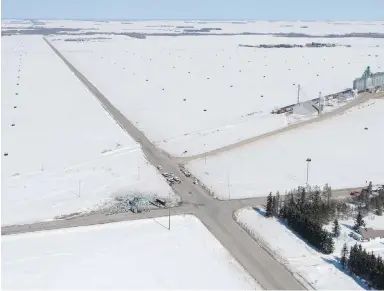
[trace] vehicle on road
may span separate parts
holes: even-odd
[[[356,196],[360,195],[360,191],[354,190],[356,191],[351,191],[350,194],[352,196]]]
[[[186,177],[190,177],[191,175],[191,173],[187,170],[184,168],[180,168],[180,170]]]
[[[162,170],[162,166],[160,165],[158,165],[157,168],[158,170]]]
[[[174,181],[179,184],[181,183],[181,180],[176,176],[172,178],[174,179]]]

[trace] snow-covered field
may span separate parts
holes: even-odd
[[[168,185],[145,159],[139,145],[127,134],[119,126],[108,114],[92,95],[69,70],[66,66],[53,52],[40,36],[14,36],[2,38],[2,158],[2,224],[6,225],[51,219],[58,215],[71,213],[94,207],[115,195],[121,195],[128,192],[150,193],[165,197],[171,195],[172,191]]]
[[[168,216],[154,220],[143,220],[102,225],[16,235],[4,236],[1,243],[2,251],[2,288],[65,289],[158,289],[195,290],[199,289],[234,290],[262,289],[244,270],[222,245],[216,240],[199,220],[193,216],[171,216],[171,230],[168,230]]]
[[[266,247],[270,249],[278,260],[282,262],[297,275],[296,277],[302,278],[318,290],[348,290],[364,289],[364,286],[357,280],[344,273],[337,260],[340,255],[343,244],[346,243],[350,247],[357,242],[348,235],[354,223],[352,219],[339,221],[341,228],[341,234],[339,238],[335,239],[335,252],[331,255],[324,255],[313,248],[285,226],[274,218],[268,219],[263,216],[263,211],[249,208],[239,210],[236,216],[237,221],[248,229],[257,239],[261,239]],[[384,255],[384,239],[377,239],[370,242],[361,243],[364,248],[382,256]],[[372,227],[376,229],[384,229],[384,216],[378,216],[372,215],[373,219],[366,217],[367,227]]]
[[[328,183],[335,189],[357,187],[366,185],[366,181],[373,181],[377,183],[384,183],[383,155],[384,139],[382,125],[384,121],[384,99],[375,99],[352,108],[340,116],[336,116],[328,120],[312,123],[303,127],[285,132],[218,155],[190,162],[186,165],[193,173],[221,199],[227,199],[229,190],[232,198],[237,198],[259,196],[266,196],[270,191],[283,193],[306,183],[307,164],[306,159],[311,158],[309,169],[309,184],[316,185],[323,185]]]
[[[255,21],[251,20],[237,21],[205,21],[193,20],[185,21],[181,20],[177,21],[151,20],[135,21],[123,20],[119,21],[65,20],[41,20],[37,21],[25,20],[3,20],[2,24],[4,28],[27,28],[37,26],[42,26],[48,28],[66,28],[79,29],[84,32],[88,31],[109,33],[116,32],[167,33],[181,33],[185,30],[191,29],[216,28],[209,33],[219,34],[226,33],[297,33],[313,35],[340,34],[355,33],[384,33],[384,21],[327,21]],[[190,4],[195,6],[195,3]]]
[[[277,107],[297,103],[297,85],[301,84],[301,100],[308,100],[318,97],[320,92],[324,95],[339,92],[352,86],[352,81],[361,75],[369,64],[374,72],[384,70],[384,59],[381,46],[384,46],[384,39],[348,38],[333,39],[303,38],[278,38],[270,36],[217,36],[147,37],[147,39],[137,39],[121,36],[111,36],[106,40],[95,40],[82,42],[72,41],[64,41],[65,37],[52,37],[53,44],[131,120],[153,141],[166,151],[176,156],[190,156],[224,146],[286,126],[287,122],[283,115],[271,115],[270,112]],[[239,44],[257,45],[262,44],[305,44],[310,42],[335,43],[352,46],[351,47],[317,48],[259,49],[239,47]]]

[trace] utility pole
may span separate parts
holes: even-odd
[[[230,190],[230,181],[229,172],[227,172],[227,180],[228,190],[229,200],[230,198],[230,193],[231,195]]]
[[[300,87],[301,89],[300,84],[298,84],[297,100],[297,104],[301,103],[300,102]]]
[[[309,171],[309,163],[311,162],[311,158],[307,158],[306,163],[307,161],[307,174],[306,181],[306,185],[308,185]]]
[[[321,100],[322,96],[320,91],[319,94],[319,108],[318,113],[321,114],[322,108],[322,98]]]
[[[140,167],[138,165],[138,182],[140,179]]]
[[[170,208],[168,205],[168,211],[169,209],[168,213],[169,211],[169,231],[171,229],[171,225],[170,216]]]
[[[206,153],[205,155],[205,166],[206,164]],[[204,144],[204,150],[205,148],[206,144]],[[206,150],[203,151],[207,152],[206,151]]]

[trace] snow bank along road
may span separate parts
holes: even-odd
[[[288,270],[267,253],[233,220],[232,216],[233,210],[229,207],[223,207],[224,203],[214,199],[201,187],[194,184],[190,179],[186,179],[180,184],[173,185],[174,191],[181,196],[185,208],[180,208],[173,211],[191,212],[199,218],[211,232],[222,244],[259,283],[264,289],[305,289],[293,276]],[[160,164],[165,172],[173,172],[180,177],[184,175],[180,171],[179,166],[171,157],[154,146],[117,108],[113,106],[105,96],[94,86],[68,61],[64,58],[62,54],[45,39],[47,43],[81,81],[94,95],[105,109],[131,137],[141,144],[142,149],[149,162],[156,166]],[[74,220],[52,221],[49,228],[56,228],[72,226],[77,222],[80,224],[91,224],[88,220],[92,220],[92,224],[96,223],[104,223],[111,222],[115,219],[123,220],[132,218],[134,215],[126,214],[118,214],[120,215],[110,217],[109,222],[107,217],[103,218],[98,216],[92,217],[92,216],[80,218]],[[157,215],[162,216],[167,215],[167,210],[160,210]],[[150,217],[156,213],[150,212],[141,216],[146,216]],[[35,224],[38,230],[39,224]],[[141,218],[139,215],[134,218]]]

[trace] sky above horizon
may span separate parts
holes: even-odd
[[[384,20],[384,0],[297,0],[216,0],[193,0],[186,1],[178,0],[2,0],[2,18],[27,19],[154,19],[217,19],[225,20],[242,19],[267,20]]]

